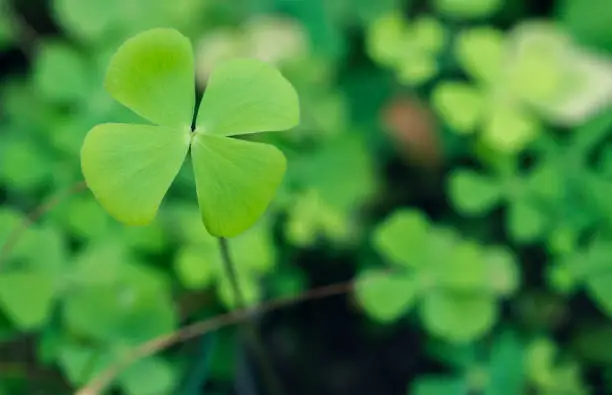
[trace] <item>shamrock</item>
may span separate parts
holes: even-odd
[[[190,41],[175,29],[157,28],[139,34],[127,40],[112,57],[105,80],[105,87],[116,100],[153,124],[128,124],[108,123],[97,125],[87,133],[81,152],[81,164],[86,183],[105,210],[118,221],[128,225],[145,225],[152,222],[167,191],[190,153],[194,171],[197,195],[203,223],[210,234],[220,237],[232,237],[246,230],[264,213],[283,177],[286,167],[285,156],[274,146],[233,138],[239,135],[290,129],[299,123],[299,106],[297,94],[289,82],[272,66],[254,59],[232,59],[221,64],[212,72],[194,122],[195,98],[194,57]]]
[[[462,237],[452,230],[432,224],[422,213],[413,210],[399,209],[374,230],[372,242],[376,250],[395,269],[393,274],[376,268],[366,268],[358,277],[355,291],[357,299],[366,313],[373,319],[382,323],[394,322],[418,307],[423,325],[431,334],[453,343],[465,343],[478,339],[490,330],[497,321],[500,300],[514,293],[519,285],[519,269],[514,257],[509,250],[501,247],[487,247]]]

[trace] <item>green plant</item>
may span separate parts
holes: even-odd
[[[202,219],[211,235],[222,237],[236,236],[251,226],[262,214],[273,197],[285,170],[285,159],[281,152],[269,145],[236,139],[231,136],[292,128],[299,122],[298,99],[290,84],[273,68],[262,62],[251,60],[232,60],[219,67],[211,76],[198,110],[193,132],[191,126],[195,106],[193,53],[189,41],[174,30],[157,29],[138,34],[122,45],[112,59],[106,79],[106,87],[117,100],[156,125],[104,124],[95,127],[88,134],[83,144],[82,155],[83,172],[88,186],[107,211],[120,221],[132,225],[144,225],[152,221],[164,196],[180,169],[190,149]]]
[[[378,18],[369,25],[367,33],[367,49],[370,57],[380,64],[393,70],[400,82],[417,86],[426,83],[438,74],[438,57],[444,47],[448,34],[444,26],[434,18],[428,17],[421,17],[409,24],[399,13],[391,13]]]
[[[450,229],[433,226],[421,213],[407,210],[399,210],[375,229],[372,242],[380,255],[395,268],[392,275],[381,269],[368,269],[360,274],[356,294],[365,311],[374,319],[381,322],[396,321],[418,305],[422,323],[429,332],[452,342],[468,342],[477,339],[489,331],[496,321],[498,312],[497,299],[511,295],[519,285],[518,269],[512,255],[505,248],[481,246],[473,241],[464,239]]]

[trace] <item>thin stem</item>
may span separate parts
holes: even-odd
[[[336,283],[310,290],[296,296],[279,298],[251,308],[232,311],[186,326],[173,333],[163,335],[146,342],[137,347],[119,361],[107,368],[91,380],[88,384],[77,391],[74,395],[98,395],[125,369],[137,361],[152,355],[177,344],[229,326],[250,320],[254,313],[264,314],[307,301],[313,301],[344,294],[351,291],[354,286],[354,280]]]
[[[243,327],[247,343],[251,346],[252,350],[259,362],[263,377],[270,394],[280,395],[283,394],[282,387],[280,381],[276,375],[267,352],[256,328],[252,321],[247,321]],[[229,278],[236,304],[238,309],[242,310],[246,308],[245,298],[239,283],[238,276],[235,264],[231,257],[229,246],[228,242],[226,238],[220,237],[219,242],[224,268]]]
[[[223,265],[230,282],[234,296],[236,305],[239,309],[243,309],[246,305],[244,295],[238,281],[238,276],[235,265],[231,257],[229,246],[228,242],[226,238],[220,237],[219,242],[222,258]]]

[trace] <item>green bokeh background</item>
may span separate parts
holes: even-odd
[[[125,39],[148,28],[171,27],[182,31],[195,45],[197,91],[203,92],[212,67],[231,57],[253,57],[273,63],[291,81],[300,96],[301,124],[289,132],[257,135],[257,139],[278,146],[288,158],[288,174],[267,213],[254,227],[229,242],[243,292],[251,305],[299,295],[327,284],[350,282],[355,286],[341,295],[296,304],[253,318],[273,369],[286,394],[357,395],[591,395],[612,394],[612,1],[606,0],[27,0],[0,0],[0,395],[70,394],[142,343],[236,308],[217,242],[201,225],[190,166],[184,166],[152,225],[132,228],[117,224],[82,185],[79,152],[86,132],[101,122],[133,122],[138,118],[111,98],[102,85],[109,58]],[[106,393],[128,395],[272,395],[241,326],[231,326],[162,350],[122,370]]]

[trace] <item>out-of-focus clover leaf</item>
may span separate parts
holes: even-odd
[[[89,345],[83,345],[72,342],[65,341],[58,359],[58,364],[70,382],[77,386],[84,385],[93,378],[121,360],[125,351],[124,347],[103,344]],[[176,369],[169,361],[157,356],[152,356],[138,360],[119,374],[117,381],[118,385],[127,395],[151,395],[172,392],[178,382],[178,377]]]
[[[503,187],[500,181],[493,177],[488,177],[474,171],[464,170],[457,170],[451,176],[449,182],[449,194],[456,208],[460,213],[470,215],[480,215],[489,211],[502,200],[504,192]]]
[[[29,227],[23,240],[19,240],[15,250],[10,256],[4,257],[3,270],[0,274],[0,306],[10,321],[22,331],[32,331],[46,325],[51,316],[55,302],[58,300],[64,285],[61,277],[65,266],[67,257],[65,244],[61,234],[54,228],[48,228]],[[6,211],[0,218],[5,217],[7,229],[6,236],[15,229],[22,224],[23,219],[14,213]],[[0,245],[8,239],[3,239],[3,230],[0,226]]]
[[[466,134],[473,133],[482,117],[485,109],[485,105],[482,94],[477,88],[469,84],[449,81],[437,84],[432,94],[432,101],[434,106],[449,125],[459,133]]]
[[[478,86],[473,88],[456,82],[444,82],[434,91],[433,104],[452,129],[462,134],[475,129],[482,129],[480,136],[487,145],[505,153],[518,153],[543,132],[539,117],[557,124],[574,126],[582,122],[610,103],[612,97],[609,93],[612,87],[612,64],[603,58],[578,47],[569,37],[548,22],[526,22],[516,26],[505,38],[499,30],[479,27],[466,29],[458,35],[455,46],[455,54],[459,64]],[[478,122],[477,101],[487,104],[484,114]]]
[[[421,316],[424,324],[431,333],[453,342],[461,343],[470,341],[480,336],[490,330],[497,320],[497,302],[493,295],[465,295],[442,292],[430,292],[425,296],[421,309]],[[467,321],[465,317],[471,317]]]
[[[525,199],[519,199],[512,202],[509,208],[507,220],[508,229],[511,235],[518,241],[523,241],[534,240],[542,236],[549,228],[549,218],[542,208],[534,205],[529,201]]]
[[[293,19],[279,16],[261,15],[250,18],[240,29],[236,28],[223,27],[209,32],[201,39],[196,48],[196,57],[197,61],[196,70],[199,83],[204,84],[218,63],[234,58],[251,57],[274,64],[282,69],[284,64],[297,60],[302,60],[310,51],[307,34],[304,30],[304,26]]]
[[[54,301],[56,292],[54,280],[44,273],[6,273],[0,274],[0,305],[11,320],[17,327],[24,331],[35,329],[45,324],[50,316],[52,305]]]
[[[518,270],[511,254],[507,251],[496,248],[487,248],[471,241],[463,239],[452,231],[431,225],[419,212],[401,210],[396,212],[378,227],[373,236],[374,245],[385,259],[396,267],[397,273],[374,270],[363,271],[358,277],[356,295],[366,313],[375,320],[383,322],[392,322],[410,311],[412,306],[418,306],[423,324],[430,333],[453,343],[471,342],[486,333],[497,322],[498,299],[512,294],[518,285]]]
[[[166,291],[149,287],[143,284],[137,277],[133,279],[121,279],[117,283],[103,286],[93,286],[70,292],[66,297],[64,308],[64,316],[67,324],[74,332],[107,342],[114,342],[118,344],[138,344],[158,336],[169,333],[176,325],[176,315],[170,294]]]
[[[165,393],[172,393],[178,383],[179,375],[177,370],[170,362],[159,357],[152,356],[137,361],[125,370],[118,378],[118,382],[127,395],[155,395]]]
[[[439,84],[432,94],[433,105],[453,131],[462,134],[472,133],[476,130],[481,141],[493,148],[504,153],[516,153],[533,141],[540,131],[538,120],[529,111],[509,88],[506,75],[514,66],[506,62],[510,46],[501,31],[486,27],[475,27],[460,31],[455,42],[455,55],[459,64],[468,76],[474,80],[474,84],[454,81],[444,81]]]
[[[438,12],[453,18],[458,19],[484,18],[490,16],[500,10],[504,4],[504,0],[435,0],[434,4]]]
[[[115,358],[114,354],[112,350],[104,350],[68,342],[62,343],[62,351],[58,356],[58,364],[68,380],[75,385],[82,385],[86,383],[97,374],[101,373],[106,368],[114,362]]]
[[[504,176],[485,175],[469,170],[456,170],[449,178],[448,190],[453,203],[461,214],[471,216],[482,216],[506,201],[510,208],[506,220],[507,227],[512,237],[522,242],[530,241],[543,235],[542,222],[543,215],[530,205],[530,201],[523,197],[528,191],[525,183],[511,177],[504,180]],[[538,215],[534,218],[530,215],[534,213]]]
[[[479,83],[485,85],[493,83],[500,73],[503,63],[503,56],[505,49],[505,38],[503,32],[490,27],[479,27],[464,30],[456,37],[455,50],[455,56],[463,69],[469,76]]]
[[[486,352],[478,347],[472,346],[440,345],[437,349],[438,353],[443,350],[446,356],[453,355],[450,362],[456,372],[446,375],[425,375],[417,378],[410,387],[409,395],[424,393],[429,394],[462,394],[475,392],[487,395],[522,395],[527,387],[525,365],[524,344],[513,332],[503,332],[493,338]],[[442,355],[436,355],[438,359]]]
[[[158,126],[139,124],[100,124],[87,133],[82,150],[82,168],[87,184],[103,207],[120,222],[132,225],[145,225],[153,220],[164,197],[190,150],[203,224],[212,235],[228,237],[236,236],[254,224],[265,211],[282,179],[286,167],[284,155],[274,146],[233,138],[238,135],[289,129],[299,122],[298,98],[291,84],[275,69],[266,63],[250,59],[228,60],[212,74],[199,107],[195,132],[190,131],[195,108],[193,51],[190,42],[176,30],[159,28],[146,31],[127,40],[112,57],[104,85],[118,101]],[[256,175],[266,173],[265,180]]]
[[[60,26],[68,32],[71,36],[97,47],[103,47],[109,44],[114,44],[132,35],[145,30],[161,26],[174,26],[178,28],[191,28],[196,21],[201,21],[198,17],[209,3],[205,1],[181,0],[171,3],[164,0],[131,0],[127,2],[119,0],[111,0],[102,4],[94,0],[53,0],[52,5],[53,16]],[[147,12],[143,13],[144,8]]]
[[[366,310],[371,317],[380,322],[393,322],[403,315],[415,304],[419,285],[413,277],[393,276],[377,271],[373,271],[369,273],[362,273],[358,282],[355,290],[357,297],[361,302],[362,307]]]
[[[571,395],[585,395],[589,394],[588,388],[583,381],[580,370],[580,366],[576,361],[570,360],[563,360],[559,362],[557,357],[558,351],[556,346],[550,339],[544,338],[537,338],[526,348],[525,365],[528,380],[535,389],[537,394],[548,395],[557,394],[561,393]]]
[[[51,173],[49,153],[33,141],[24,136],[19,137],[15,136],[10,136],[7,138],[3,138],[0,148],[0,183],[4,184],[8,189],[17,191],[23,193],[33,193],[48,184],[51,176]]]
[[[347,132],[328,142],[308,154],[295,157],[291,162],[289,177],[292,187],[292,196],[287,203],[288,217],[285,227],[285,233],[292,243],[299,245],[310,245],[321,237],[340,243],[351,243],[360,230],[358,212],[359,208],[373,196],[377,187],[375,163],[361,136]]]
[[[573,292],[580,288],[584,288],[592,300],[596,304],[608,315],[612,315],[612,271],[609,266],[610,258],[612,251],[612,242],[600,236],[592,242],[587,248],[577,250],[562,257],[556,265],[552,266],[548,269],[548,278],[552,285],[558,290],[564,292]]]
[[[554,25],[546,22],[524,22],[515,28],[508,38],[510,67],[507,74],[509,86],[520,99],[531,106],[541,116],[548,120],[561,125],[574,126],[579,125],[612,102],[612,62],[598,53],[592,52],[578,46],[569,35]]]
[[[438,72],[438,56],[444,47],[448,34],[444,26],[436,19],[429,17],[420,17],[411,22],[406,21],[400,13],[396,12],[384,15],[373,21],[368,27],[366,40],[366,46],[369,56],[375,61],[386,67],[393,69],[397,75],[399,81],[411,85],[420,85],[432,79]]]
[[[59,102],[87,100],[86,94],[91,83],[88,78],[88,72],[86,63],[81,53],[64,42],[58,41],[46,41],[41,44],[34,66],[33,76],[35,85],[43,96],[49,100],[53,100]]]

